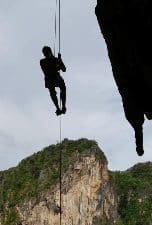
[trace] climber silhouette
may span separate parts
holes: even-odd
[[[50,47],[46,46],[44,46],[42,50],[42,51],[44,55],[46,57],[40,60],[40,65],[45,77],[45,88],[48,88],[53,102],[56,107],[56,116],[67,113],[66,112],[66,87],[63,79],[60,74],[60,70],[63,70],[61,71],[66,72],[66,68],[62,60],[61,55],[62,54],[58,53],[58,58],[54,56]],[[61,110],[58,101],[57,94],[55,88],[55,87],[59,87],[60,89],[60,97],[62,105],[62,109]]]

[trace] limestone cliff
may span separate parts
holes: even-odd
[[[5,189],[1,195],[4,199],[1,203],[1,225],[7,224],[38,225],[59,225],[59,221],[60,217],[59,212],[59,202],[60,196],[58,175],[59,177],[59,149],[62,148],[63,156],[63,164],[62,169],[63,173],[62,180],[62,225],[91,225],[104,224],[107,222],[112,225],[117,221],[117,201],[113,186],[110,182],[107,166],[107,161],[103,153],[95,142],[83,139],[78,141],[65,141],[60,145],[50,147],[21,162],[18,167],[7,172],[2,172],[1,177],[1,181],[4,188],[6,188],[7,182],[18,182],[7,188],[7,198],[7,202],[4,195]],[[23,181],[15,180],[17,179],[21,179]],[[52,160],[47,157],[52,157]]]
[[[130,169],[124,172],[116,172],[108,171],[107,164],[107,160],[104,154],[98,146],[96,142],[85,139],[81,139],[76,141],[65,140],[60,144],[50,146],[20,162],[18,166],[5,171],[0,172],[0,225],[60,225],[60,208],[59,163],[60,149],[62,152],[62,225],[129,225],[137,225],[142,224],[151,225],[152,221],[152,190],[151,186],[152,170],[152,163],[142,164],[137,165]]]
[[[89,225],[95,224],[95,220],[108,220],[112,225],[116,218],[116,201],[113,189],[110,185],[108,176],[107,165],[97,161],[94,155],[90,155],[90,157],[85,157],[79,162],[74,163],[70,169],[64,174],[62,182],[63,182],[62,191],[63,192],[62,197],[62,224],[69,225],[80,225],[78,224],[84,225],[88,224]],[[23,225],[27,224],[40,225],[46,224],[51,225],[59,225],[59,184],[55,188],[42,195],[41,199],[38,203],[32,202],[27,202],[22,206],[17,208]]]

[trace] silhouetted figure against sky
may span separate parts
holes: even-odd
[[[40,60],[40,65],[44,74],[45,78],[45,87],[49,89],[50,95],[54,104],[56,107],[56,116],[67,113],[66,112],[66,87],[63,79],[60,74],[60,70],[63,70],[61,71],[66,72],[66,68],[61,58],[61,54],[58,54],[58,58],[54,56],[50,47],[46,46],[44,46],[42,50],[42,51],[44,55],[46,57]],[[55,87],[59,87],[60,89],[60,97],[62,105],[62,109],[60,109],[59,103],[56,92]]]

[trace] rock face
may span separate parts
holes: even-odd
[[[4,171],[0,172],[0,225],[60,225],[60,190],[59,179],[60,175],[59,171],[59,162],[60,150],[62,150],[62,188],[61,192],[62,212],[62,225],[137,225],[142,224],[151,225],[152,221],[152,163],[142,164],[137,165],[130,169],[124,172],[116,172],[108,171],[107,164],[107,160],[104,154],[97,145],[95,141],[90,141],[86,139],[81,139],[77,141],[65,140],[60,144],[50,146],[39,152],[21,161],[17,167]]]
[[[4,195],[1,196],[3,200],[1,214],[1,225],[10,224],[35,225],[60,225],[60,187],[58,178],[59,176],[58,169],[59,165],[58,161],[60,148],[62,148],[63,154],[63,161],[62,169],[63,173],[62,180],[62,225],[91,225],[106,224],[106,222],[110,225],[114,224],[117,219],[117,200],[113,185],[111,183],[107,166],[107,161],[103,153],[95,142],[84,139],[76,141],[64,141],[61,145],[53,146],[25,160],[19,164],[18,169],[11,169],[9,175],[1,175],[3,186],[4,186],[10,182],[12,183],[12,173],[16,178],[22,176],[18,174],[18,172],[22,174],[23,182],[19,184],[22,188],[11,186],[11,183],[7,191],[7,201]],[[44,155],[48,155],[48,151],[53,160],[51,161]],[[35,193],[34,190],[29,198],[29,194],[33,188],[37,188]],[[53,184],[50,179],[54,179],[55,173],[57,174]],[[38,173],[36,179],[34,177],[36,172]],[[27,178],[32,176],[34,180]],[[33,182],[33,185],[30,185],[29,182]],[[19,197],[16,201],[16,194]],[[56,172],[53,170],[56,166]],[[47,185],[43,184],[48,181]],[[14,178],[13,182],[17,182]],[[8,199],[10,195],[12,199]],[[22,171],[24,172],[19,172],[18,170]]]
[[[102,163],[96,160],[96,158],[93,154],[88,157],[83,157],[82,161],[76,163],[64,174],[62,182],[63,186],[62,187],[62,224],[65,225],[86,225],[98,224],[95,222],[100,220],[102,225],[102,221],[109,221],[110,224],[112,224],[116,221],[117,217],[116,207],[117,205],[113,188],[110,185],[108,172],[107,167],[107,163]],[[59,186],[58,183],[52,193],[48,193],[44,194],[42,199],[37,203],[33,202],[27,202],[22,206],[17,209],[19,213],[21,220],[22,225],[46,225],[59,225],[60,223],[59,209],[58,206],[60,205],[59,200],[60,197],[59,192]]]
[[[115,80],[122,98],[125,114],[127,119],[133,127],[135,129],[136,143],[138,147],[142,148],[142,125],[144,121],[144,113],[148,119],[152,119],[152,103],[151,98],[152,94],[152,66],[151,62],[152,44],[152,5],[150,0],[129,0],[125,1],[115,0],[97,0],[96,13],[100,28],[106,42],[109,56],[111,62],[114,78]]]

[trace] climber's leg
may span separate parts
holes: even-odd
[[[56,94],[55,86],[53,86],[49,88],[50,95],[53,102],[56,107],[56,112],[57,116],[60,115],[61,115],[61,111],[58,103],[57,92]]]
[[[62,113],[65,114],[66,112],[66,87],[63,79],[61,79],[59,84],[60,92],[60,97],[62,105]]]

